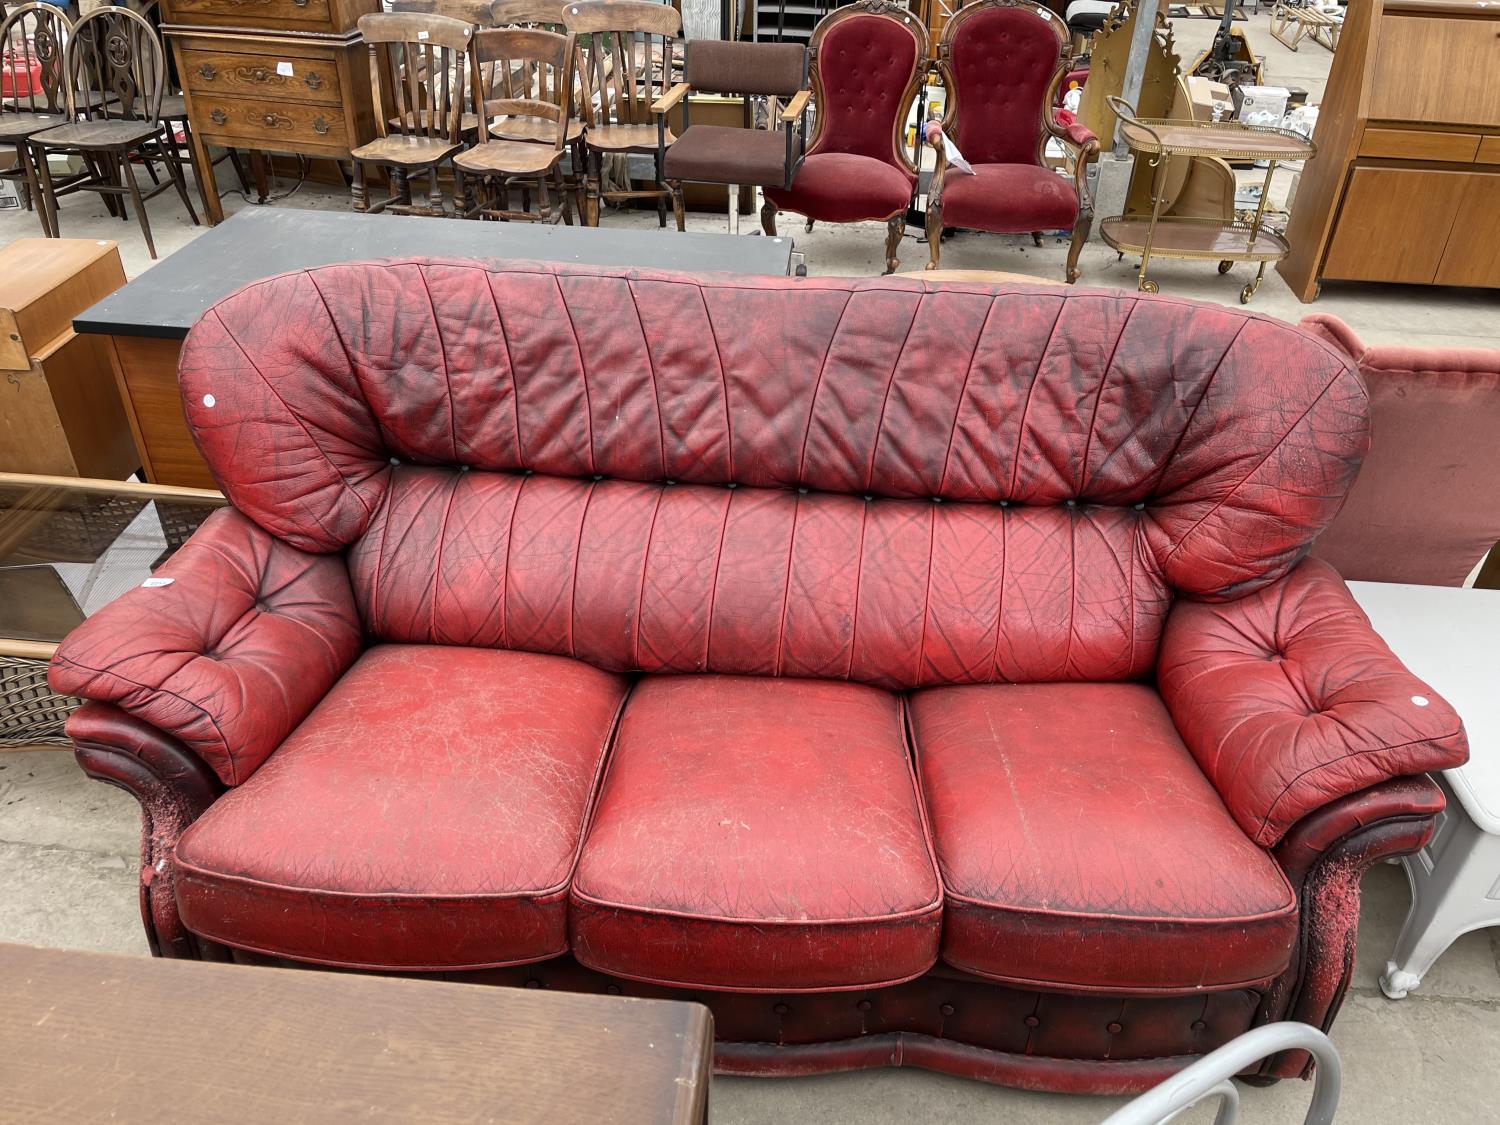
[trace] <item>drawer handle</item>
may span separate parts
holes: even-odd
[[[323,79],[317,72],[309,72],[305,79],[306,86],[311,90],[317,90],[321,88],[323,84]]]
[[[331,127],[328,121],[321,115],[312,120],[312,127],[315,132],[320,135],[325,135],[329,133]]]
[[[262,67],[257,67],[252,70],[252,77],[255,82],[265,82],[271,73],[266,69]]]
[[[300,8],[304,8],[308,6],[309,0],[292,0],[294,5]]]
[[[201,78],[206,81],[213,81],[216,77],[218,72],[214,66],[206,62],[198,67],[198,73]]]
[[[217,109],[212,110],[209,116],[211,121],[217,125],[224,125],[227,121],[227,116],[222,109]]]

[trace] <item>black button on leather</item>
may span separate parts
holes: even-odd
[[[1199,1019],[1201,1020],[1195,1020],[1191,1025],[1191,1029],[1196,1032],[1201,1032],[1207,1029],[1206,1021]]]
[[[525,983],[525,987],[534,989],[542,987],[540,980],[535,978],[530,978]]]
[[[952,1016],[955,1012],[955,1008],[952,1004],[946,1003],[940,1006],[940,1011],[943,1016]]]
[[[1119,1034],[1122,1030],[1122,1025],[1117,1022],[1112,1022],[1107,1025],[1107,1029],[1110,1034]]]
[[[857,1002],[857,1008],[861,1011],[869,1011],[872,1007],[872,1002],[866,998]]]
[[[789,1010],[789,1006],[784,1003],[778,1003],[773,1006],[773,1012],[778,1015],[783,1015],[787,1014]]]
[[[1028,1015],[1023,1021],[1026,1026],[1030,1028],[1035,1028],[1039,1026],[1039,1018],[1034,1015]]]
[[[607,994],[614,995],[619,995],[621,991],[620,987],[617,985],[611,984],[606,986],[605,991]]]

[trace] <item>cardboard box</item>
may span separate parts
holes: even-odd
[[[1236,95],[1239,102],[1237,120],[1247,125],[1278,126],[1285,115],[1291,90],[1284,87],[1260,86],[1245,86],[1237,87]]]
[[[1230,89],[1226,84],[1194,76],[1185,79],[1192,119],[1198,121],[1230,120],[1234,115],[1235,107]]]

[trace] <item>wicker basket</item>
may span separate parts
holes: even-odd
[[[50,690],[46,678],[48,661],[0,655],[0,748],[32,746],[67,746],[71,744],[64,734],[64,724],[67,718],[81,703],[77,698],[57,695]]]

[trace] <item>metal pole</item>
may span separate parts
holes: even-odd
[[[1135,0],[1135,21],[1127,63],[1120,96],[1139,114],[1139,101],[1150,44],[1154,31],[1161,0]],[[1117,119],[1114,132],[1113,152],[1116,157],[1124,158],[1129,150],[1121,138]]]

